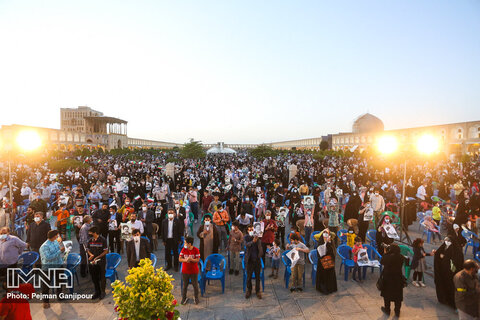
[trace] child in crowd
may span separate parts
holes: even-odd
[[[425,256],[430,256],[434,254],[435,250],[430,253],[426,253],[423,247],[424,242],[422,238],[418,238],[414,240],[412,245],[414,254],[412,259],[411,268],[414,271],[412,284],[417,287],[425,287],[423,280],[423,272],[425,272],[427,266],[426,265]]]
[[[362,281],[361,274],[361,269],[358,265],[358,253],[360,249],[363,249],[362,243],[362,239],[360,237],[356,237],[354,240],[354,245],[352,251],[354,263],[354,267],[352,276],[354,281],[360,282]],[[358,275],[358,279],[357,281],[356,275]]]
[[[299,255],[299,259],[293,268],[291,268],[290,289],[291,292],[298,291],[303,291],[302,284],[303,284],[303,280],[304,267],[305,263],[304,254],[307,254],[311,251],[300,241],[300,237],[294,233],[290,235],[291,243],[287,245],[287,249],[296,249]]]
[[[281,244],[280,239],[278,239],[278,238],[274,240],[273,245],[269,250],[269,253],[272,259],[272,272],[269,276],[269,277],[273,277],[274,279],[278,279],[278,274],[281,257],[281,253],[280,244]]]
[[[229,272],[230,275],[234,273],[238,276],[241,262],[240,256],[240,252],[242,248],[243,238],[243,233],[241,232],[239,227],[240,225],[238,221],[234,221],[229,235],[227,250],[230,252],[231,266]]]

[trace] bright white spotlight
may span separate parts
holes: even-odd
[[[427,154],[431,154],[436,153],[439,149],[439,142],[437,138],[432,135],[428,134],[425,134],[420,137],[417,141],[416,145],[417,149],[420,153]]]
[[[393,136],[381,136],[377,141],[377,148],[380,153],[387,155],[395,152],[398,148],[398,140]]]
[[[40,136],[37,131],[31,130],[27,130],[23,131],[20,131],[17,137],[16,142],[18,146],[19,147],[23,150],[26,151],[30,151],[34,150],[38,148],[42,145],[42,141]]]

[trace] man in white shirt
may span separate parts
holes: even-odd
[[[131,230],[136,229],[140,230],[140,233],[143,234],[144,230],[144,228],[143,223],[139,220],[137,220],[137,214],[135,213],[131,213],[130,216],[130,221],[126,224],[129,224]]]

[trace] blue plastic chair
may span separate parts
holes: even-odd
[[[479,248],[479,244],[480,244],[478,237],[473,232],[466,230],[462,230],[461,235],[465,238],[467,242],[465,246],[464,254],[465,256],[469,246],[472,247],[472,252],[474,256],[475,256]]]
[[[282,261],[285,267],[284,278],[285,283],[287,290],[288,288],[291,275],[291,260],[285,255],[291,250],[287,250],[282,253]],[[303,278],[303,285],[305,288],[305,269],[304,267]]]
[[[244,260],[242,257],[243,280],[243,289],[244,293],[246,291],[247,279],[247,272]],[[261,262],[260,278],[262,285],[262,291],[264,291],[264,279],[265,281],[264,272],[264,267],[265,269],[264,263],[262,258],[260,258]],[[252,279],[256,279],[257,276],[254,271],[252,274]]]
[[[15,220],[14,224],[15,232],[20,239],[22,239],[25,232],[25,222],[26,216],[22,216]]]
[[[112,283],[113,282],[117,279],[118,279],[118,274],[116,269],[120,263],[122,258],[121,258],[120,254],[116,253],[108,253],[106,256],[106,272],[105,277],[109,279]]]
[[[376,233],[377,231],[373,229],[369,230],[368,230],[366,235],[369,242],[371,246],[376,247]]]
[[[480,251],[479,251],[475,254],[474,258],[476,261],[480,263]]]
[[[314,248],[317,248],[319,244],[318,243],[316,239],[313,237],[316,235],[322,232],[320,231],[314,231],[313,233],[312,231],[311,237],[312,243],[313,241]]]
[[[427,243],[431,243],[432,236],[433,238],[435,233],[425,227],[424,223],[423,225],[424,219],[422,219],[420,224],[423,228],[422,235],[422,240],[425,234],[427,237]],[[439,226],[436,226],[436,229],[440,232]]]
[[[417,215],[416,215],[419,222],[419,226],[418,231],[421,231],[422,224],[423,220],[425,217],[425,213],[420,211],[421,212],[417,212]]]
[[[372,246],[367,244],[363,244],[363,246],[367,251],[367,255],[368,253],[369,260],[376,260],[380,261],[382,257],[379,253],[376,248]],[[367,278],[366,277],[366,270],[370,267],[364,267],[362,267],[363,271],[363,279]],[[371,267],[371,273],[373,273],[376,268],[375,267]],[[383,269],[383,267],[381,264],[379,270],[380,270],[380,274]]]
[[[203,284],[204,280],[204,274],[203,270],[204,268],[204,264],[202,260],[200,258],[199,263],[199,270],[200,272],[198,274],[198,282],[200,289],[202,297],[204,294],[205,289]],[[181,278],[181,288],[183,288],[183,277],[179,277]],[[183,263],[181,263],[180,266],[180,270],[181,272],[182,268]],[[189,284],[191,284],[191,280],[189,278]]]
[[[204,265],[202,269],[202,273],[204,274],[203,285],[205,292],[207,281],[214,280],[220,280],[222,284],[222,293],[224,293],[225,285],[225,271],[227,263],[225,257],[219,254],[210,254],[205,260]],[[210,262],[210,267],[211,267],[210,271],[207,271],[206,268],[208,266],[208,262]],[[223,262],[223,267],[221,266]]]
[[[155,268],[157,262],[157,258],[155,254],[151,253],[150,255],[150,259],[152,263],[152,266]]]
[[[70,270],[72,276],[77,279],[77,283],[79,286],[79,280],[78,275],[76,271],[76,269],[81,262],[81,258],[80,254],[76,253],[69,253],[67,257],[66,266],[67,269]],[[71,289],[70,287],[70,293],[73,293],[74,289],[73,285]],[[68,272],[67,277],[70,278],[70,274]],[[74,281],[72,281],[72,284],[74,284]]]
[[[312,281],[312,285],[315,286],[316,281],[316,277],[318,261],[318,254],[317,250],[313,250],[309,252],[309,259],[312,265],[311,275]]]
[[[31,271],[34,265],[38,260],[40,255],[36,252],[32,251],[23,253],[18,257],[17,262],[20,267],[25,274]]]
[[[337,232],[337,236],[340,241],[340,245],[346,244],[347,240],[347,235],[345,234],[349,231],[345,229],[342,229]]]
[[[351,259],[352,255],[352,249],[350,246],[346,245],[341,245],[337,248],[337,252],[341,259],[342,259],[339,271],[339,275],[341,273],[342,265],[344,268],[344,275],[345,273],[344,280],[348,282],[348,277],[350,270],[350,269],[354,267],[354,261]]]
[[[149,243],[150,243],[150,239],[149,239],[145,236],[141,236],[141,238],[147,240],[148,242]],[[183,244],[182,243],[182,245],[183,245]]]

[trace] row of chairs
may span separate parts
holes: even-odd
[[[122,259],[120,254],[116,253],[108,253],[106,256],[106,268],[105,277],[109,279],[112,282],[119,279],[117,269]],[[20,267],[24,273],[30,272],[35,264],[39,259],[39,253],[32,251],[26,252],[20,255],[17,262]],[[66,268],[70,271],[72,276],[77,279],[77,284],[79,284],[79,280],[77,272],[77,268],[81,262],[81,258],[80,254],[76,253],[69,253],[67,259],[66,264]],[[155,254],[151,253],[150,258],[152,262],[153,267],[155,267],[157,262],[157,258]],[[73,293],[73,287],[69,290]],[[67,275],[70,277],[70,274]]]

